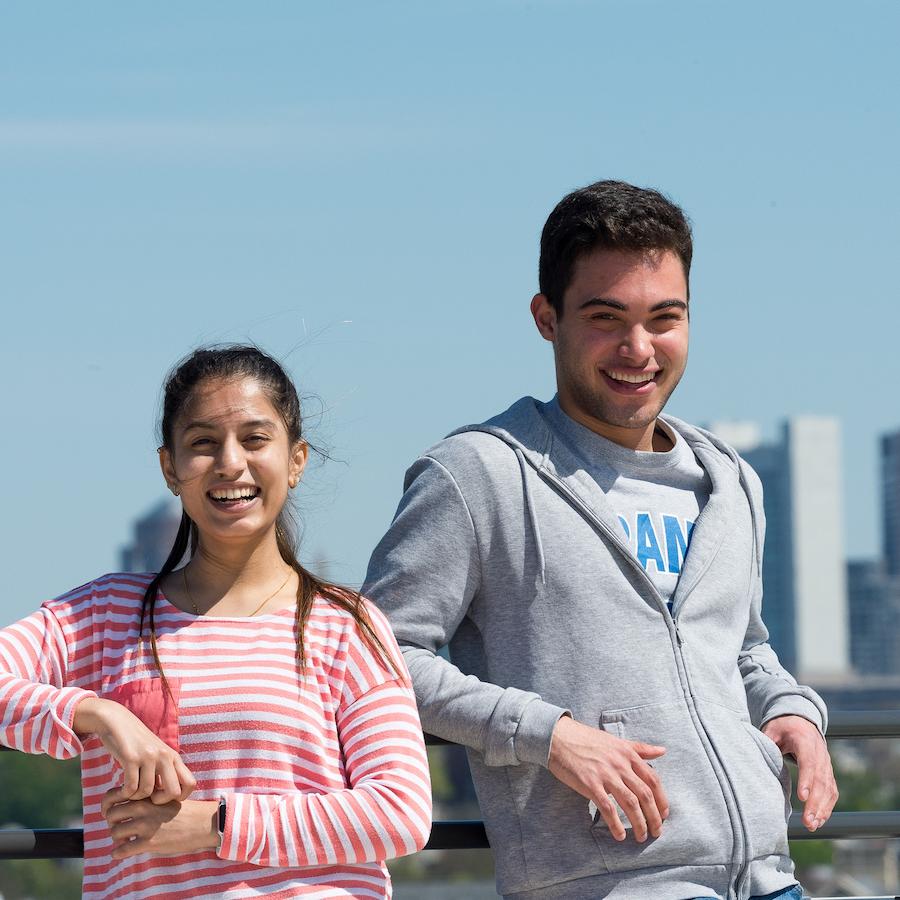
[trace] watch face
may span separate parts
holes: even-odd
[[[225,829],[226,819],[226,803],[224,799],[220,799],[218,810],[218,831],[220,835],[223,835]]]

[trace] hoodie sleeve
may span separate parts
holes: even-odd
[[[768,642],[769,635],[762,618],[762,549],[764,545],[765,525],[761,484],[759,478],[749,465],[741,459],[741,479],[747,491],[753,517],[756,552],[752,575],[749,621],[738,662],[747,696],[749,709],[753,723],[760,728],[769,720],[786,715],[798,715],[809,720],[824,734],[827,727],[827,709],[821,697],[809,687],[799,685],[792,675],[781,665],[775,652]]]
[[[554,726],[565,710],[543,701],[537,694],[510,687],[504,688],[465,674],[438,653],[464,623],[467,612],[480,587],[481,567],[478,536],[469,508],[452,473],[436,459],[428,455],[417,460],[406,474],[404,493],[394,520],[372,555],[362,591],[386,613],[401,647],[413,681],[423,727],[428,732],[481,752],[487,765],[516,765],[523,762],[547,765]]]

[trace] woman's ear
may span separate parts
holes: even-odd
[[[160,467],[168,488],[177,498],[180,494],[180,487],[177,476],[175,472],[171,454],[167,448],[163,447],[159,447],[158,452]]]
[[[289,485],[292,489],[296,487],[299,482],[308,459],[309,447],[306,441],[301,440],[295,443],[292,452],[289,469]]]

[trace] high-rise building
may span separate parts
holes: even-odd
[[[169,554],[181,520],[181,504],[170,497],[161,501],[133,523],[133,542],[121,550],[121,567],[124,572],[155,572],[159,571]]]
[[[783,424],[778,442],[750,447],[747,440],[741,441],[744,458],[755,468],[763,484],[767,525],[763,573],[763,617],[770,632],[770,640],[785,665],[808,681],[842,675],[848,670],[847,598],[843,530],[839,423],[834,418],[806,416],[791,418]],[[750,436],[746,426],[714,424],[711,429],[727,440],[733,435]]]
[[[881,436],[882,493],[883,503],[883,543],[886,572],[891,577],[900,577],[900,429],[899,431]]]
[[[861,674],[900,675],[900,431],[881,436],[881,477],[883,544],[883,559],[848,563],[848,595],[851,630],[851,662]]]
[[[850,652],[852,667],[859,673],[865,675],[900,675],[900,579],[888,577],[882,560],[849,561],[847,568],[848,600],[850,631]]]

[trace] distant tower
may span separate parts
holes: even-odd
[[[883,522],[884,557],[886,572],[889,577],[900,577],[900,430],[893,433],[882,436],[881,443]]]
[[[757,472],[764,486],[764,501],[767,524],[763,578],[763,616],[770,633],[771,642],[785,666],[807,679],[844,675],[848,669],[847,594],[843,534],[840,443],[840,426],[835,418],[806,416],[791,418],[783,424],[779,442],[742,448],[744,457]],[[719,427],[721,434],[751,434],[732,426]]]
[[[900,675],[900,579],[886,577],[882,560],[850,561],[847,566],[851,662],[858,673],[866,675]]]
[[[848,564],[848,584],[851,632],[851,660],[855,668],[862,674],[893,675],[900,674],[900,430],[881,437],[883,537],[883,559],[855,561]]]
[[[181,519],[181,503],[170,498],[162,500],[134,522],[133,528],[134,536],[133,542],[121,550],[121,567],[124,572],[156,572],[160,570],[172,547]]]
[[[840,426],[837,418],[807,417],[789,419],[784,428],[783,441],[789,462],[790,496],[796,625],[797,669],[805,678],[846,673],[848,668],[847,599],[841,479],[841,445]]]

